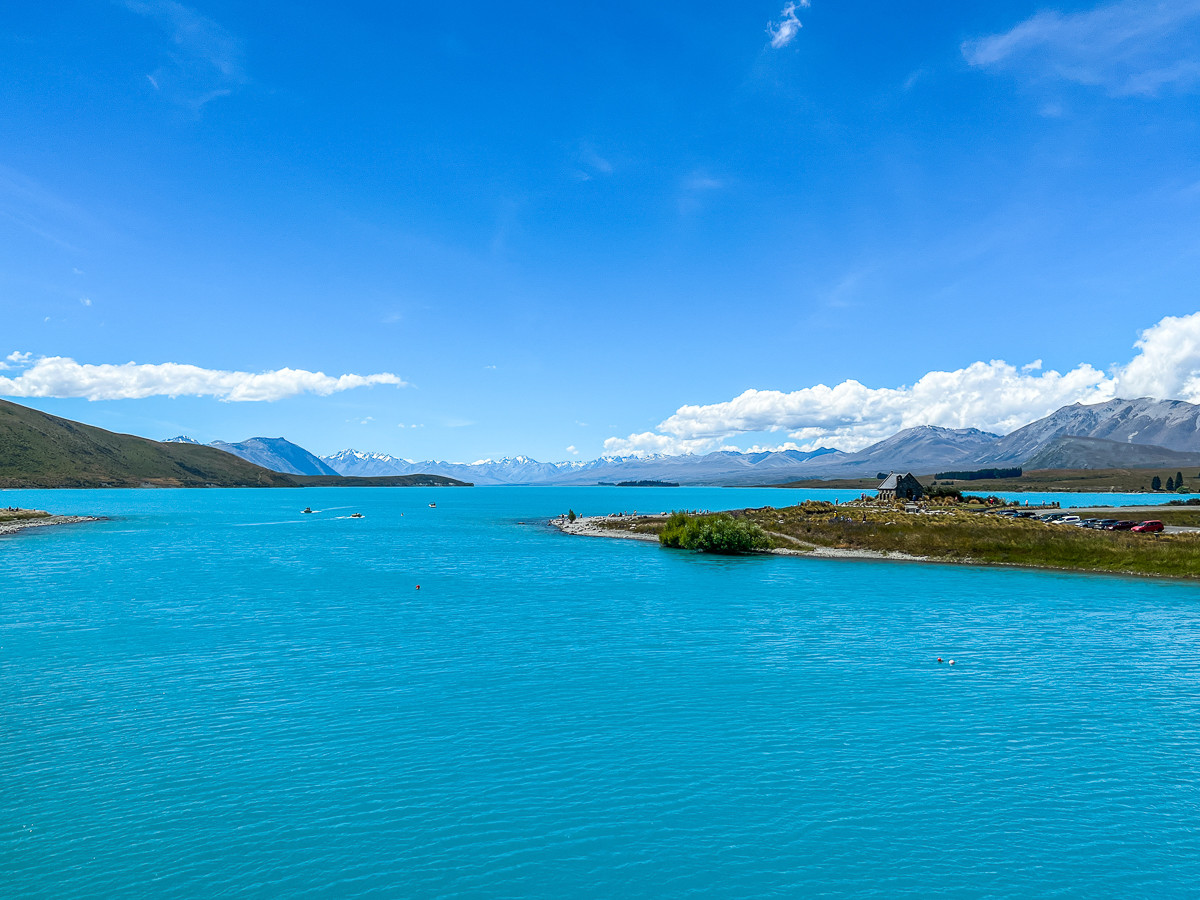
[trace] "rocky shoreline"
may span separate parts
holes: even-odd
[[[26,529],[51,526],[73,524],[87,522],[106,521],[108,517],[47,515],[27,518],[0,519],[0,536],[13,534]]]
[[[634,540],[658,543],[658,535],[630,531],[599,524],[617,525],[635,521],[640,522],[667,518],[666,515],[621,515],[578,517],[572,522],[563,516],[550,520],[549,524],[567,534],[584,536]],[[773,535],[790,541],[797,546],[790,548],[778,548],[759,552],[768,555],[792,556],[837,559],[864,559],[925,562],[932,561],[930,557],[912,555],[896,551],[883,551],[831,548],[802,542],[784,535]]]
[[[625,531],[609,527],[603,527],[596,523],[602,522],[615,524],[633,520],[634,516],[613,515],[609,516],[576,517],[572,522],[565,515],[551,520],[550,524],[566,534],[636,540],[658,543],[657,535],[638,532]],[[665,517],[658,516],[637,516],[638,521]]]

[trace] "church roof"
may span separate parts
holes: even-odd
[[[901,474],[893,472],[878,486],[877,490],[896,490],[900,482],[906,479],[916,480],[914,476],[910,473]]]

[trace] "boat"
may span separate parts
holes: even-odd
[[[428,504],[429,508],[436,508],[436,503],[430,503]]]
[[[361,513],[356,512],[352,514],[348,517],[353,518],[362,518],[365,516]]]
[[[311,514],[314,512],[313,511],[310,507],[306,507],[302,512],[304,514]]]

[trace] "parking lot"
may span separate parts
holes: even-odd
[[[1115,507],[1073,508],[1056,510],[1052,512],[1065,516],[1077,516],[1080,520],[1093,519],[1142,522],[1156,520],[1164,511],[1161,506],[1137,506],[1135,507]],[[1200,527],[1165,524],[1161,533],[1168,534],[1196,533],[1200,531]],[[1028,510],[1040,516],[1052,511],[1047,510]]]

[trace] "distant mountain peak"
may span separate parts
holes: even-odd
[[[202,443],[185,435],[179,435],[171,438],[166,439],[161,443],[182,443],[189,444],[200,445]]]
[[[299,475],[338,475],[335,469],[303,448],[283,438],[254,437],[235,444],[218,441],[212,442],[212,446],[273,471]]]

